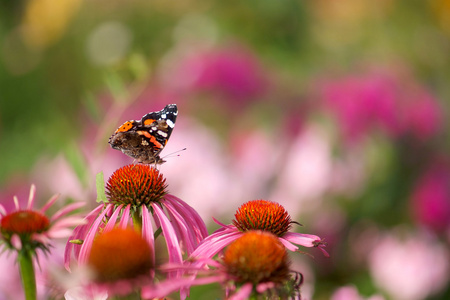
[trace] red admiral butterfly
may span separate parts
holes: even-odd
[[[121,125],[109,139],[109,144],[113,149],[120,150],[125,154],[135,159],[140,163],[149,164],[161,164],[166,162],[158,156],[165,146],[174,128],[178,112],[176,104],[168,104],[161,111],[149,113],[143,116],[141,120],[133,120],[127,121]]]

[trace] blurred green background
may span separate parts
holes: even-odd
[[[0,175],[1,204],[11,201],[10,195],[28,189],[30,182],[36,182],[43,196],[60,192],[68,199],[95,202],[94,175],[103,170],[106,177],[117,168],[133,161],[108,147],[107,138],[122,123],[173,102],[178,104],[180,115],[166,154],[188,147],[160,168],[168,176],[170,190],[199,210],[213,231],[211,216],[230,223],[234,211],[242,203],[257,198],[278,201],[304,226],[302,231],[323,236],[329,243],[331,258],[309,257],[293,258],[294,268],[304,273],[306,280],[303,290],[304,299],[449,299],[450,173],[448,114],[450,86],[450,0],[379,0],[328,0],[306,1],[289,0],[209,1],[30,0],[26,1],[0,1]],[[209,299],[205,290],[193,291],[192,299]]]

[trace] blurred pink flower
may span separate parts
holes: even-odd
[[[442,232],[450,228],[450,165],[442,160],[434,163],[419,179],[415,187],[412,192],[411,201],[411,206],[412,214],[417,223],[422,224],[436,231]]]
[[[278,172],[276,181],[272,184],[273,188],[270,192],[270,199],[283,205],[291,214],[295,216],[301,213],[308,213],[319,207],[323,203],[324,195],[330,188],[332,182],[333,172],[333,158],[331,142],[325,131],[318,127],[308,126],[294,139],[290,141],[290,146],[281,144],[279,145],[286,147],[286,151],[283,155],[283,160],[277,163],[282,166]]]
[[[402,300],[419,300],[426,299],[430,296],[442,290],[449,283],[450,265],[448,257],[448,250],[435,239],[423,232],[414,233],[396,232],[386,234],[374,245],[374,249],[369,254],[369,268],[376,285],[387,292],[393,299]]]
[[[37,255],[36,249],[39,249],[46,253],[50,251],[53,239],[64,238],[70,236],[72,226],[75,226],[83,223],[82,218],[77,215],[66,216],[86,204],[83,202],[78,202],[67,205],[57,211],[50,217],[45,216],[46,211],[55,203],[60,195],[54,195],[41,209],[37,210],[34,208],[36,187],[31,185],[28,201],[26,207],[21,206],[17,197],[13,198],[15,206],[14,210],[9,212],[0,204],[0,225],[1,232],[0,239],[2,242],[0,248],[19,251],[26,246]]]
[[[425,140],[434,136],[442,128],[442,110],[438,102],[427,89],[415,81],[390,70],[371,71],[330,80],[325,80],[319,87],[325,110],[336,116],[338,122],[345,137],[350,141],[357,141],[374,129],[380,130],[389,136],[395,138],[406,135],[410,135],[420,140]]]
[[[251,101],[260,96],[267,90],[267,80],[263,68],[260,64],[255,54],[241,46],[230,46],[217,49],[198,49],[189,53],[183,53],[176,63],[171,64],[176,65],[175,70],[170,71],[170,76],[164,80],[169,81],[169,85],[176,89],[212,92],[224,96],[231,108],[239,108],[244,103]],[[168,70],[162,70],[164,73]]]
[[[88,197],[82,178],[78,177],[73,167],[69,162],[64,155],[60,154],[50,159],[47,157],[43,157],[36,163],[31,176],[37,184],[45,190],[50,191],[58,190],[63,195],[67,198],[75,200],[85,201]]]
[[[331,300],[365,300],[363,299],[372,300],[384,300],[384,297],[380,295],[375,295],[367,298],[360,295],[356,287],[349,285],[348,286],[344,286],[335,290],[330,299]]]

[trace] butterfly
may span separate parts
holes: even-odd
[[[174,128],[178,112],[177,104],[168,104],[161,111],[151,112],[145,115],[139,120],[133,120],[127,121],[120,126],[109,139],[109,143],[112,148],[118,150],[144,164],[161,164],[165,162],[159,155],[165,146]]]

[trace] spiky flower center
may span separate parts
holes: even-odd
[[[246,203],[239,207],[235,214],[235,218],[232,223],[241,231],[258,230],[268,231],[280,237],[290,230],[291,226],[291,219],[284,207],[277,203],[264,200],[254,200]]]
[[[228,246],[224,254],[224,261],[228,274],[235,278],[236,283],[246,283],[250,282],[254,284],[265,282],[272,282],[276,284],[284,283],[290,278],[289,271],[289,266],[288,255],[284,245],[280,242],[276,236],[268,232],[260,231],[249,231]]]
[[[41,233],[47,231],[50,225],[50,220],[44,215],[38,212],[30,210],[21,210],[4,216],[1,220],[1,230],[4,234],[8,234],[29,235],[35,233]]]
[[[106,185],[106,193],[109,199],[110,203],[117,204],[131,204],[135,206],[147,205],[151,202],[157,202],[167,193],[166,190],[165,178],[160,174],[158,170],[148,165],[138,164],[132,164],[123,167],[115,171],[109,179]]]
[[[154,264],[152,260],[152,249],[142,236],[133,229],[124,229],[116,228],[99,236],[94,240],[88,261],[95,273],[97,280],[101,282],[110,282],[119,280],[136,278],[142,275],[149,275],[150,271]]]

